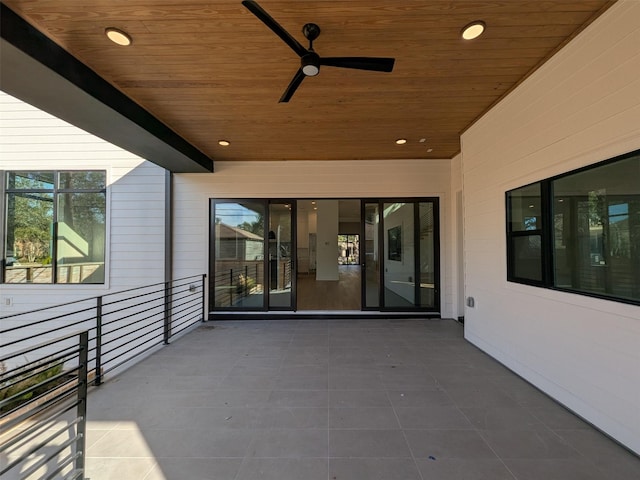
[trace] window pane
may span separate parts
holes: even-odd
[[[587,170],[553,181],[554,259],[555,285],[575,290],[636,300],[640,300],[640,180],[640,155]]]
[[[379,296],[380,282],[379,284],[380,270],[380,262],[378,256],[378,243],[380,222],[378,203],[365,203],[365,219],[364,265],[365,283],[365,307],[379,307],[380,303]]]
[[[264,231],[265,208],[262,202],[245,201],[237,203],[233,202],[217,202],[214,207],[215,223],[215,253],[214,306],[220,308],[262,308],[264,304]]]
[[[414,228],[414,203],[383,203],[383,221],[385,230],[384,239],[384,307],[412,307],[416,306],[415,284],[416,280],[415,261]]]
[[[45,189],[49,190],[53,190],[54,186],[54,172],[39,172],[30,171],[26,172],[9,172],[7,176],[7,189],[20,189],[41,190]]]
[[[292,307],[292,251],[293,247],[292,240],[292,211],[290,203],[274,203],[269,204],[270,221],[268,237],[269,251],[269,307]]]
[[[542,228],[541,221],[541,193],[540,182],[508,192],[509,216],[510,231],[521,231],[538,230]]]
[[[85,190],[102,190],[106,188],[106,173],[103,171],[73,171],[69,172],[60,172],[59,177],[59,188],[62,189]]]
[[[51,247],[53,218],[53,194],[45,193],[25,193],[7,193],[7,223],[6,246],[7,257],[5,275],[5,283],[52,283],[51,269],[52,251]]]
[[[528,235],[524,236],[511,237],[512,247],[512,272],[513,276],[520,279],[525,279],[537,281],[542,281],[542,244],[540,235]]]
[[[104,268],[105,248],[105,214],[106,202],[104,193],[59,193],[58,198],[57,245],[57,283],[103,283],[105,276]]]
[[[419,203],[420,235],[420,305],[424,307],[435,307],[435,250],[434,227],[434,212],[433,203]]]

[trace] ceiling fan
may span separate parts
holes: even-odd
[[[367,57],[321,57],[313,50],[313,41],[317,39],[320,33],[320,27],[313,23],[308,23],[303,26],[302,32],[309,41],[309,49],[303,46],[279,24],[254,0],[243,0],[242,4],[287,44],[301,58],[301,66],[278,102],[288,102],[291,98],[306,76],[314,76],[318,74],[321,66],[327,66],[385,72],[391,72],[395,63],[395,58]]]

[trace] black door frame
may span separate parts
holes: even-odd
[[[209,198],[209,311],[214,313],[227,312],[266,312],[270,311],[297,312],[297,249],[298,245],[297,222],[297,202],[305,198]],[[361,296],[361,312],[374,312],[439,313],[441,304],[440,288],[441,282],[440,232],[440,206],[438,197],[394,197],[388,198],[377,197],[373,198],[352,198],[360,201],[360,234]],[[266,234],[270,220],[270,205],[274,203],[287,203],[291,205],[291,241],[292,245],[291,260],[291,307],[270,307],[269,302],[269,291],[270,271],[268,235],[264,235],[263,249],[265,253],[263,261],[264,280],[266,288],[263,297],[263,306],[253,308],[225,308],[215,307],[215,205],[225,203],[239,203],[242,202],[262,203],[265,212],[264,225]],[[384,248],[385,236],[383,204],[394,203],[412,203],[414,207],[413,215],[414,223],[413,233],[414,249],[415,297],[419,302],[420,296],[420,220],[418,207],[420,203],[429,203],[433,204],[434,256],[434,307],[385,307],[384,302]],[[381,261],[378,277],[379,307],[366,307],[366,272],[364,267],[365,223],[365,204],[377,203],[379,216],[378,243],[378,257]],[[319,200],[332,200],[333,198],[313,198]]]
[[[366,274],[364,262],[361,260],[362,272],[361,303],[363,311],[400,312],[440,312],[441,301],[440,294],[441,279],[440,274],[440,210],[438,197],[397,197],[383,198],[361,198],[361,239],[365,239],[365,208],[366,204],[377,204],[379,217],[378,240],[377,252],[380,265],[378,276],[378,307],[366,307]],[[418,302],[420,298],[420,252],[420,212],[418,207],[420,203],[431,203],[433,207],[434,251],[434,307],[424,307],[420,306],[410,307],[385,306],[384,284],[385,276],[385,268],[384,247],[385,241],[384,214],[384,208],[385,203],[413,203],[413,237],[415,253],[414,258],[414,297]]]
[[[297,303],[297,279],[295,274],[297,266],[297,260],[295,256],[297,249],[297,201],[292,199],[270,198],[209,198],[209,257],[208,261],[209,269],[209,312],[256,312],[279,311],[295,311]],[[263,220],[265,233],[263,240],[263,270],[265,291],[263,293],[263,299],[262,306],[238,308],[228,307],[215,307],[215,300],[216,259],[215,210],[216,204],[251,202],[262,205],[264,212]],[[291,268],[292,272],[291,279],[291,307],[269,306],[269,290],[271,275],[271,266],[269,260],[269,241],[268,228],[270,221],[270,204],[287,203],[291,205],[291,235],[292,251]]]

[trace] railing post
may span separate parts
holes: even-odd
[[[170,283],[165,281],[164,304],[164,344],[167,345],[169,344],[170,334],[170,303],[171,299],[170,292]]]
[[[81,472],[80,478],[84,480],[85,476],[84,472],[85,468],[86,438],[86,424],[87,402],[88,360],[88,340],[89,336],[88,331],[84,331],[79,336],[79,341],[80,345],[79,354],[78,386],[77,393],[77,417],[79,421],[77,425],[77,432],[75,468],[77,472]]]
[[[230,296],[229,302],[229,306],[232,306],[233,304],[233,269],[230,269],[229,276],[229,283],[230,287],[229,290],[229,298]]]
[[[207,311],[205,301],[205,284],[206,274],[202,275],[201,285],[202,291],[202,320],[203,324],[207,319]]]
[[[102,296],[97,297],[96,314],[96,350],[95,373],[95,386],[102,384],[102,360],[101,356],[102,344],[102,303],[103,299]]]

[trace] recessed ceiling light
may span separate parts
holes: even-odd
[[[428,148],[427,151],[429,153],[433,151],[433,149],[432,148]]]
[[[484,32],[486,25],[483,21],[475,21],[463,27],[461,35],[464,40],[471,40],[476,38],[480,36]]]
[[[426,142],[426,138],[422,138],[418,141],[421,143],[422,143]]]
[[[230,142],[227,140],[222,139],[218,141],[218,143],[219,145],[225,147],[230,145]]]
[[[123,46],[127,46],[131,45],[132,41],[130,35],[123,31],[113,27],[105,28],[105,33],[108,38],[113,42],[119,45]]]
[[[402,145],[407,143],[407,139],[403,138],[400,138],[396,140],[395,143],[399,145]]]

